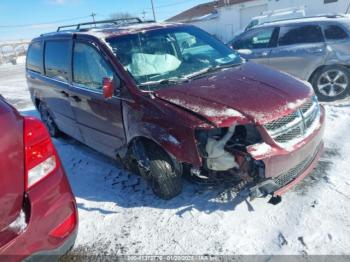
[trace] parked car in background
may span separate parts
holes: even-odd
[[[350,18],[340,15],[315,17],[287,20],[262,24],[251,29],[238,36],[227,44],[237,50],[245,58],[258,63],[263,64],[288,73],[311,83],[319,99],[325,101],[333,101],[344,97],[349,94],[350,84],[350,76],[349,72],[350,60]]]
[[[311,87],[292,77],[253,63],[245,63],[238,54],[207,33],[193,26],[177,24],[146,23],[135,18],[79,24],[72,28],[59,27],[58,32],[43,35],[33,40],[28,50],[26,71],[28,84],[32,98],[52,136],[57,136],[62,132],[115,159],[120,159],[125,166],[140,173],[149,183],[156,195],[168,200],[182,191],[182,175],[186,174],[204,181],[219,181],[232,184],[237,188],[250,187],[252,197],[268,194],[280,195],[308,174],[317,162],[323,148],[324,110],[319,104]]]
[[[61,163],[45,125],[40,121],[32,117],[23,117],[0,96],[0,141],[1,147],[0,156],[0,256],[2,261],[19,261],[30,258],[36,261],[50,255],[50,259],[54,259],[54,256],[63,255],[73,246],[77,233],[78,223],[76,203]]]

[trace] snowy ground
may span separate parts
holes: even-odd
[[[327,115],[327,126],[325,138],[325,152],[315,171],[293,190],[287,193],[280,204],[276,206],[267,203],[269,198],[255,200],[251,202],[237,196],[228,189],[211,189],[185,182],[184,191],[181,195],[170,201],[163,201],[155,198],[142,179],[118,168],[113,161],[85,146],[71,139],[59,139],[54,141],[65,167],[79,206],[80,223],[79,234],[73,254],[140,254],[144,255],[197,254],[350,254],[350,165],[350,140],[347,136],[350,130],[350,99],[326,105]],[[37,114],[30,101],[25,81],[24,65],[0,67],[0,93],[25,114]]]

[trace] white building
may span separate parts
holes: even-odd
[[[169,19],[166,21],[190,23],[197,26],[209,32],[225,42],[231,40],[235,34],[243,29],[248,25],[252,18],[261,15],[263,12],[280,9],[302,7],[305,9],[306,16],[329,13],[346,13],[350,6],[350,0],[219,0],[196,6]]]

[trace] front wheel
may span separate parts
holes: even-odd
[[[140,173],[144,175],[148,181],[155,195],[160,198],[168,200],[180,194],[182,190],[182,172],[181,165],[171,158],[163,149],[156,145],[147,141],[146,143],[143,143],[147,163],[146,172],[145,171],[145,167],[140,167]]]
[[[312,80],[312,84],[314,88],[315,92],[318,97],[320,101],[334,101],[345,97],[348,93],[350,89],[350,76],[349,71],[346,67],[338,65],[334,65],[332,66],[325,66],[315,74]]]

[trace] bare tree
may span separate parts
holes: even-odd
[[[122,19],[134,17],[129,13],[127,12],[116,12],[114,13],[113,13],[110,15],[111,19]]]

